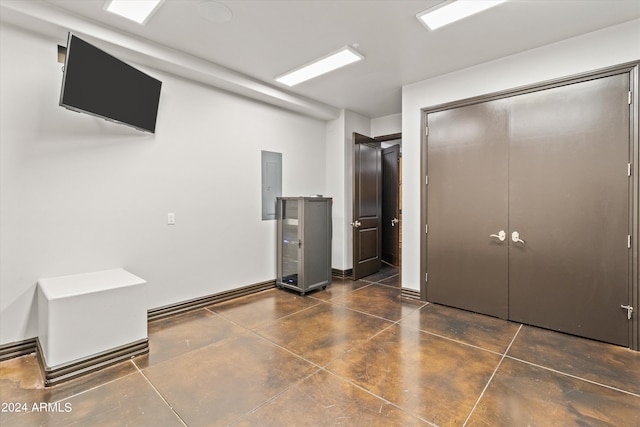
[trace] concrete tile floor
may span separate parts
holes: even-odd
[[[302,296],[285,290],[273,289],[154,322],[149,325],[150,353],[45,390],[34,354],[0,363],[0,426],[127,426],[231,426],[410,426],[414,425],[471,426],[583,426],[587,425],[640,426],[640,352],[450,308],[402,298],[398,271],[387,266],[382,272],[359,281],[337,278],[329,288]],[[33,410],[43,403],[50,403],[46,410]]]

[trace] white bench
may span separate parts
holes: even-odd
[[[45,384],[49,385],[148,351],[147,312],[145,289],[146,281],[122,269],[115,269],[89,273],[42,279],[38,280],[38,342],[45,378]]]

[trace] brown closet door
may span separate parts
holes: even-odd
[[[513,97],[510,101],[509,244],[509,319],[626,346],[629,342],[627,311],[620,308],[629,302],[629,250],[626,243],[629,230],[629,178],[626,171],[629,158],[629,74],[622,74]],[[524,243],[511,241],[511,233],[516,231]]]
[[[504,99],[428,114],[427,120],[429,131],[427,141],[428,168],[427,237],[427,300],[494,316],[508,318],[508,241],[491,236],[508,231],[508,153],[506,137],[509,131]]]

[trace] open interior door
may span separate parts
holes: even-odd
[[[381,266],[381,244],[382,176],[381,143],[373,139],[354,132],[353,137],[353,220],[351,224],[353,232],[353,279],[356,280],[379,271]]]
[[[400,214],[399,191],[399,177],[400,145],[396,144],[382,150],[383,193],[382,202],[382,261],[395,266],[399,265]]]

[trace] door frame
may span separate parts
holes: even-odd
[[[427,267],[426,263],[427,249],[427,236],[426,232],[427,218],[427,194],[428,190],[427,151],[428,136],[426,129],[428,114],[440,111],[484,102],[553,88],[623,73],[630,73],[631,106],[629,127],[630,139],[630,159],[632,167],[629,189],[629,212],[631,236],[631,247],[629,255],[629,300],[634,309],[629,330],[629,343],[632,350],[640,351],[640,243],[640,105],[640,97],[638,93],[640,88],[640,62],[636,61],[570,76],[479,96],[422,108],[420,129],[421,139],[421,155],[420,228],[420,299],[426,302],[427,278]]]

